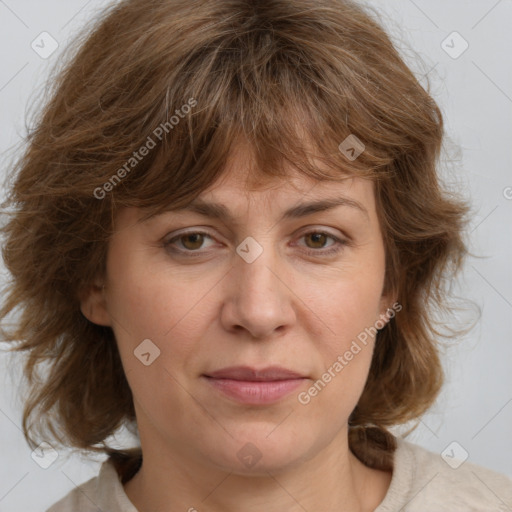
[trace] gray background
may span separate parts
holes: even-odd
[[[472,332],[449,348],[443,357],[448,381],[434,408],[422,420],[409,439],[439,453],[452,450],[457,455],[468,454],[468,460],[512,476],[512,274],[510,270],[512,251],[511,231],[512,209],[511,137],[512,133],[512,69],[510,53],[512,46],[512,2],[508,0],[389,0],[371,3],[383,12],[381,20],[388,28],[424,85],[428,75],[432,93],[443,109],[448,137],[443,172],[447,179],[471,198],[474,214],[471,226],[471,249],[477,257],[468,258],[461,280],[454,284],[456,293],[481,307],[481,317]],[[93,13],[108,3],[103,0],[0,0],[0,160],[3,173],[25,131],[26,105],[32,105],[43,86],[45,77],[67,42]],[[97,474],[101,458],[91,461],[77,454],[59,453],[56,461],[46,470],[33,460],[20,430],[21,404],[18,395],[19,367],[8,355],[0,354],[0,512],[42,511],[75,486]],[[42,59],[30,46],[43,31],[49,32],[60,46],[48,59]],[[469,307],[456,319],[460,325],[478,319],[474,308]],[[457,31],[470,46],[465,52],[453,59],[464,43],[452,31]],[[448,36],[447,42],[451,56],[441,46]],[[117,439],[120,444],[129,438],[121,434]],[[6,271],[0,266],[3,282]]]

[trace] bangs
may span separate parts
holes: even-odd
[[[184,58],[172,62],[171,52],[139,76],[139,82],[148,86],[148,92],[141,91],[132,97],[131,112],[138,113],[139,119],[128,119],[131,142],[120,143],[118,130],[117,146],[129,149],[118,160],[124,178],[116,182],[105,199],[115,205],[147,209],[149,216],[174,207],[179,208],[191,201],[220,177],[232,152],[241,143],[250,149],[251,159],[243,170],[254,184],[263,178],[286,177],[292,169],[312,179],[337,181],[353,175],[376,179],[387,175],[394,155],[383,143],[384,131],[374,130],[385,118],[382,105],[378,104],[377,80],[365,78],[359,62],[336,57],[336,47],[330,51],[298,31],[296,23],[289,32],[286,25],[293,22],[284,18],[270,27],[255,16],[247,16],[241,11],[231,18],[232,25],[238,23],[243,30],[220,34],[219,25],[201,27],[201,38],[210,42],[207,46],[192,46],[182,53]],[[353,159],[338,147],[347,139],[364,145]],[[111,161],[95,185],[101,187],[116,171]],[[132,152],[148,147],[147,156],[135,162]],[[197,40],[191,33],[188,42]]]

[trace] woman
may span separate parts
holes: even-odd
[[[13,277],[1,315],[21,309],[17,327],[4,335],[27,354],[25,371],[32,390],[24,412],[24,432],[32,448],[51,435],[57,444],[109,454],[99,475],[56,503],[49,511],[299,510],[346,511],[505,510],[512,505],[512,482],[504,476],[467,462],[457,465],[391,434],[389,428],[419,418],[433,403],[443,383],[433,308],[445,308],[445,284],[459,269],[466,250],[462,236],[467,206],[443,190],[435,170],[444,133],[440,109],[415,78],[369,11],[350,1],[128,0],[117,3],[98,22],[60,76],[17,170],[10,198],[15,212],[5,227],[4,260]],[[113,450],[105,440],[125,424],[140,437],[140,449]],[[38,364],[46,362],[48,373],[39,376]]]

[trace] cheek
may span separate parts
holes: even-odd
[[[299,403],[313,406],[305,408],[310,411],[320,408],[329,415],[333,415],[333,422],[338,421],[340,417],[347,417],[355,406],[364,388],[372,359],[376,332],[375,324],[379,319],[384,272],[384,264],[375,260],[357,269],[353,268],[342,275],[337,275],[335,279],[330,279],[325,288],[325,293],[316,293],[311,303],[324,325],[323,333],[315,341],[316,349],[321,356],[321,373],[317,374],[315,382],[299,397]]]
[[[316,300],[315,307],[324,323],[323,334],[314,340],[315,348],[321,359],[318,372],[308,387],[297,397],[300,404],[304,406],[304,413],[308,418],[317,415],[337,429],[340,423],[347,420],[358,401],[366,382],[372,359],[376,332],[375,323],[378,318],[380,301],[380,280],[368,275],[372,279],[357,279],[340,281],[331,294]]]
[[[359,270],[345,274],[329,281],[326,286],[324,292],[320,291],[312,301],[319,317],[324,322],[330,338],[336,340],[331,347],[338,352],[346,347],[348,342],[375,325],[381,312],[381,295],[383,284],[383,266],[376,265],[372,268],[369,266]]]
[[[110,292],[108,297],[109,311],[114,319],[124,331],[134,338],[150,338],[161,339],[172,332],[180,328],[180,323],[185,322],[190,327],[189,317],[202,305],[210,285],[209,280],[204,278],[198,279],[191,275],[187,277],[183,272],[177,274],[161,266],[158,272],[155,265],[151,265],[150,259],[135,256],[121,259],[114,245],[111,252],[109,262],[109,284]]]
[[[155,266],[148,270],[148,261],[131,257],[120,258],[114,245],[108,267],[108,296],[109,312],[113,321],[113,327],[124,370],[136,402],[147,411],[159,411],[164,402],[170,409],[180,411],[187,407],[187,393],[182,393],[179,383],[183,381],[183,374],[188,375],[194,371],[194,358],[197,354],[197,346],[211,322],[212,304],[207,291],[214,285],[207,279],[199,279],[189,276],[172,274],[164,268],[157,272]],[[145,362],[143,354],[149,353]]]

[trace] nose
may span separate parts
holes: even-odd
[[[295,317],[293,293],[288,284],[290,280],[275,252],[266,247],[258,257],[250,263],[236,253],[233,266],[226,277],[227,281],[225,298],[221,313],[221,323],[226,330],[233,332],[245,330],[254,338],[265,339],[277,334],[281,335],[293,324]]]

